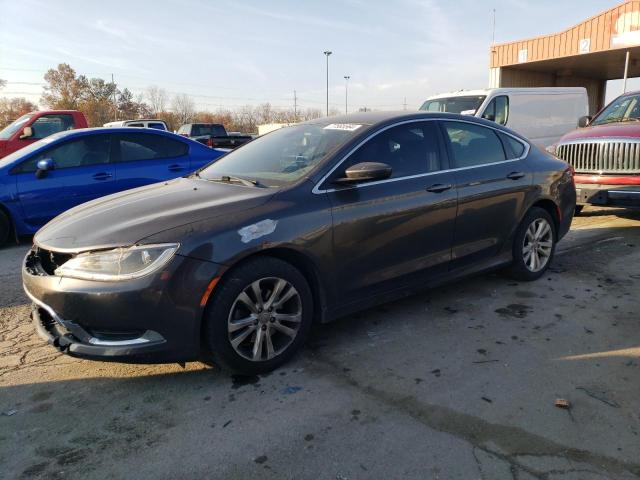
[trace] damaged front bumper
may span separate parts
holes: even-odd
[[[22,272],[23,287],[33,304],[31,316],[35,329],[40,336],[61,351],[72,356],[98,360],[132,363],[161,363],[197,360],[201,353],[200,333],[204,307],[199,303],[211,280],[216,276],[220,265],[177,255],[160,271],[134,279],[110,282],[69,278],[55,275],[55,265],[67,260],[59,254],[34,247],[25,257]]]
[[[138,358],[142,359],[155,351],[160,350],[166,341],[158,332],[147,330],[140,335],[133,332],[120,332],[119,339],[94,336],[78,324],[61,318],[52,308],[37,299],[25,289],[26,293],[33,302],[31,316],[34,327],[39,336],[62,352],[73,356],[106,360],[110,359],[115,360]]]

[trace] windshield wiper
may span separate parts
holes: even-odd
[[[212,178],[208,180],[229,183],[240,183],[246,186],[264,187],[265,186],[256,180],[250,179],[246,179],[239,177],[227,175],[224,175],[218,178]]]

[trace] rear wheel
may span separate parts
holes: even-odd
[[[512,277],[519,280],[529,281],[537,279],[544,274],[551,262],[555,251],[555,226],[552,218],[546,210],[534,206],[527,213],[518,228],[513,242],[513,263],[509,272]]]
[[[0,247],[5,245],[8,241],[10,237],[11,231],[11,223],[8,216],[2,211],[0,211]]]
[[[305,341],[312,323],[313,303],[310,288],[304,276],[292,265],[276,258],[260,257],[249,261],[230,273],[216,289],[205,314],[205,345],[213,358],[214,363],[235,373],[250,375],[271,371],[289,360]]]

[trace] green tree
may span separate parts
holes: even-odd
[[[69,65],[64,63],[58,65],[57,69],[49,69],[46,73],[44,77],[47,84],[44,88],[44,92],[41,98],[41,104],[49,108],[56,109],[78,109],[86,93],[89,81],[83,76],[76,76],[76,71]]]

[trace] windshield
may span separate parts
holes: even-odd
[[[458,96],[454,97],[451,97],[428,100],[419,108],[424,111],[454,113],[458,114],[462,113],[471,115],[475,114],[479,107],[485,100],[486,96]]]
[[[199,174],[203,179],[219,179],[225,176],[233,176],[257,181],[267,186],[281,186],[293,183],[310,173],[331,151],[347,142],[363,126],[359,124],[301,124],[285,127],[258,138],[229,153],[204,169]]]
[[[0,131],[0,140],[7,140],[17,131],[23,128],[23,127],[33,115],[31,114],[27,114],[20,117],[16,120]]]
[[[598,125],[608,123],[640,120],[640,95],[630,95],[621,97],[615,100],[600,113],[589,125]]]
[[[191,136],[226,136],[226,131],[223,126],[214,124],[193,124],[192,129]]]

